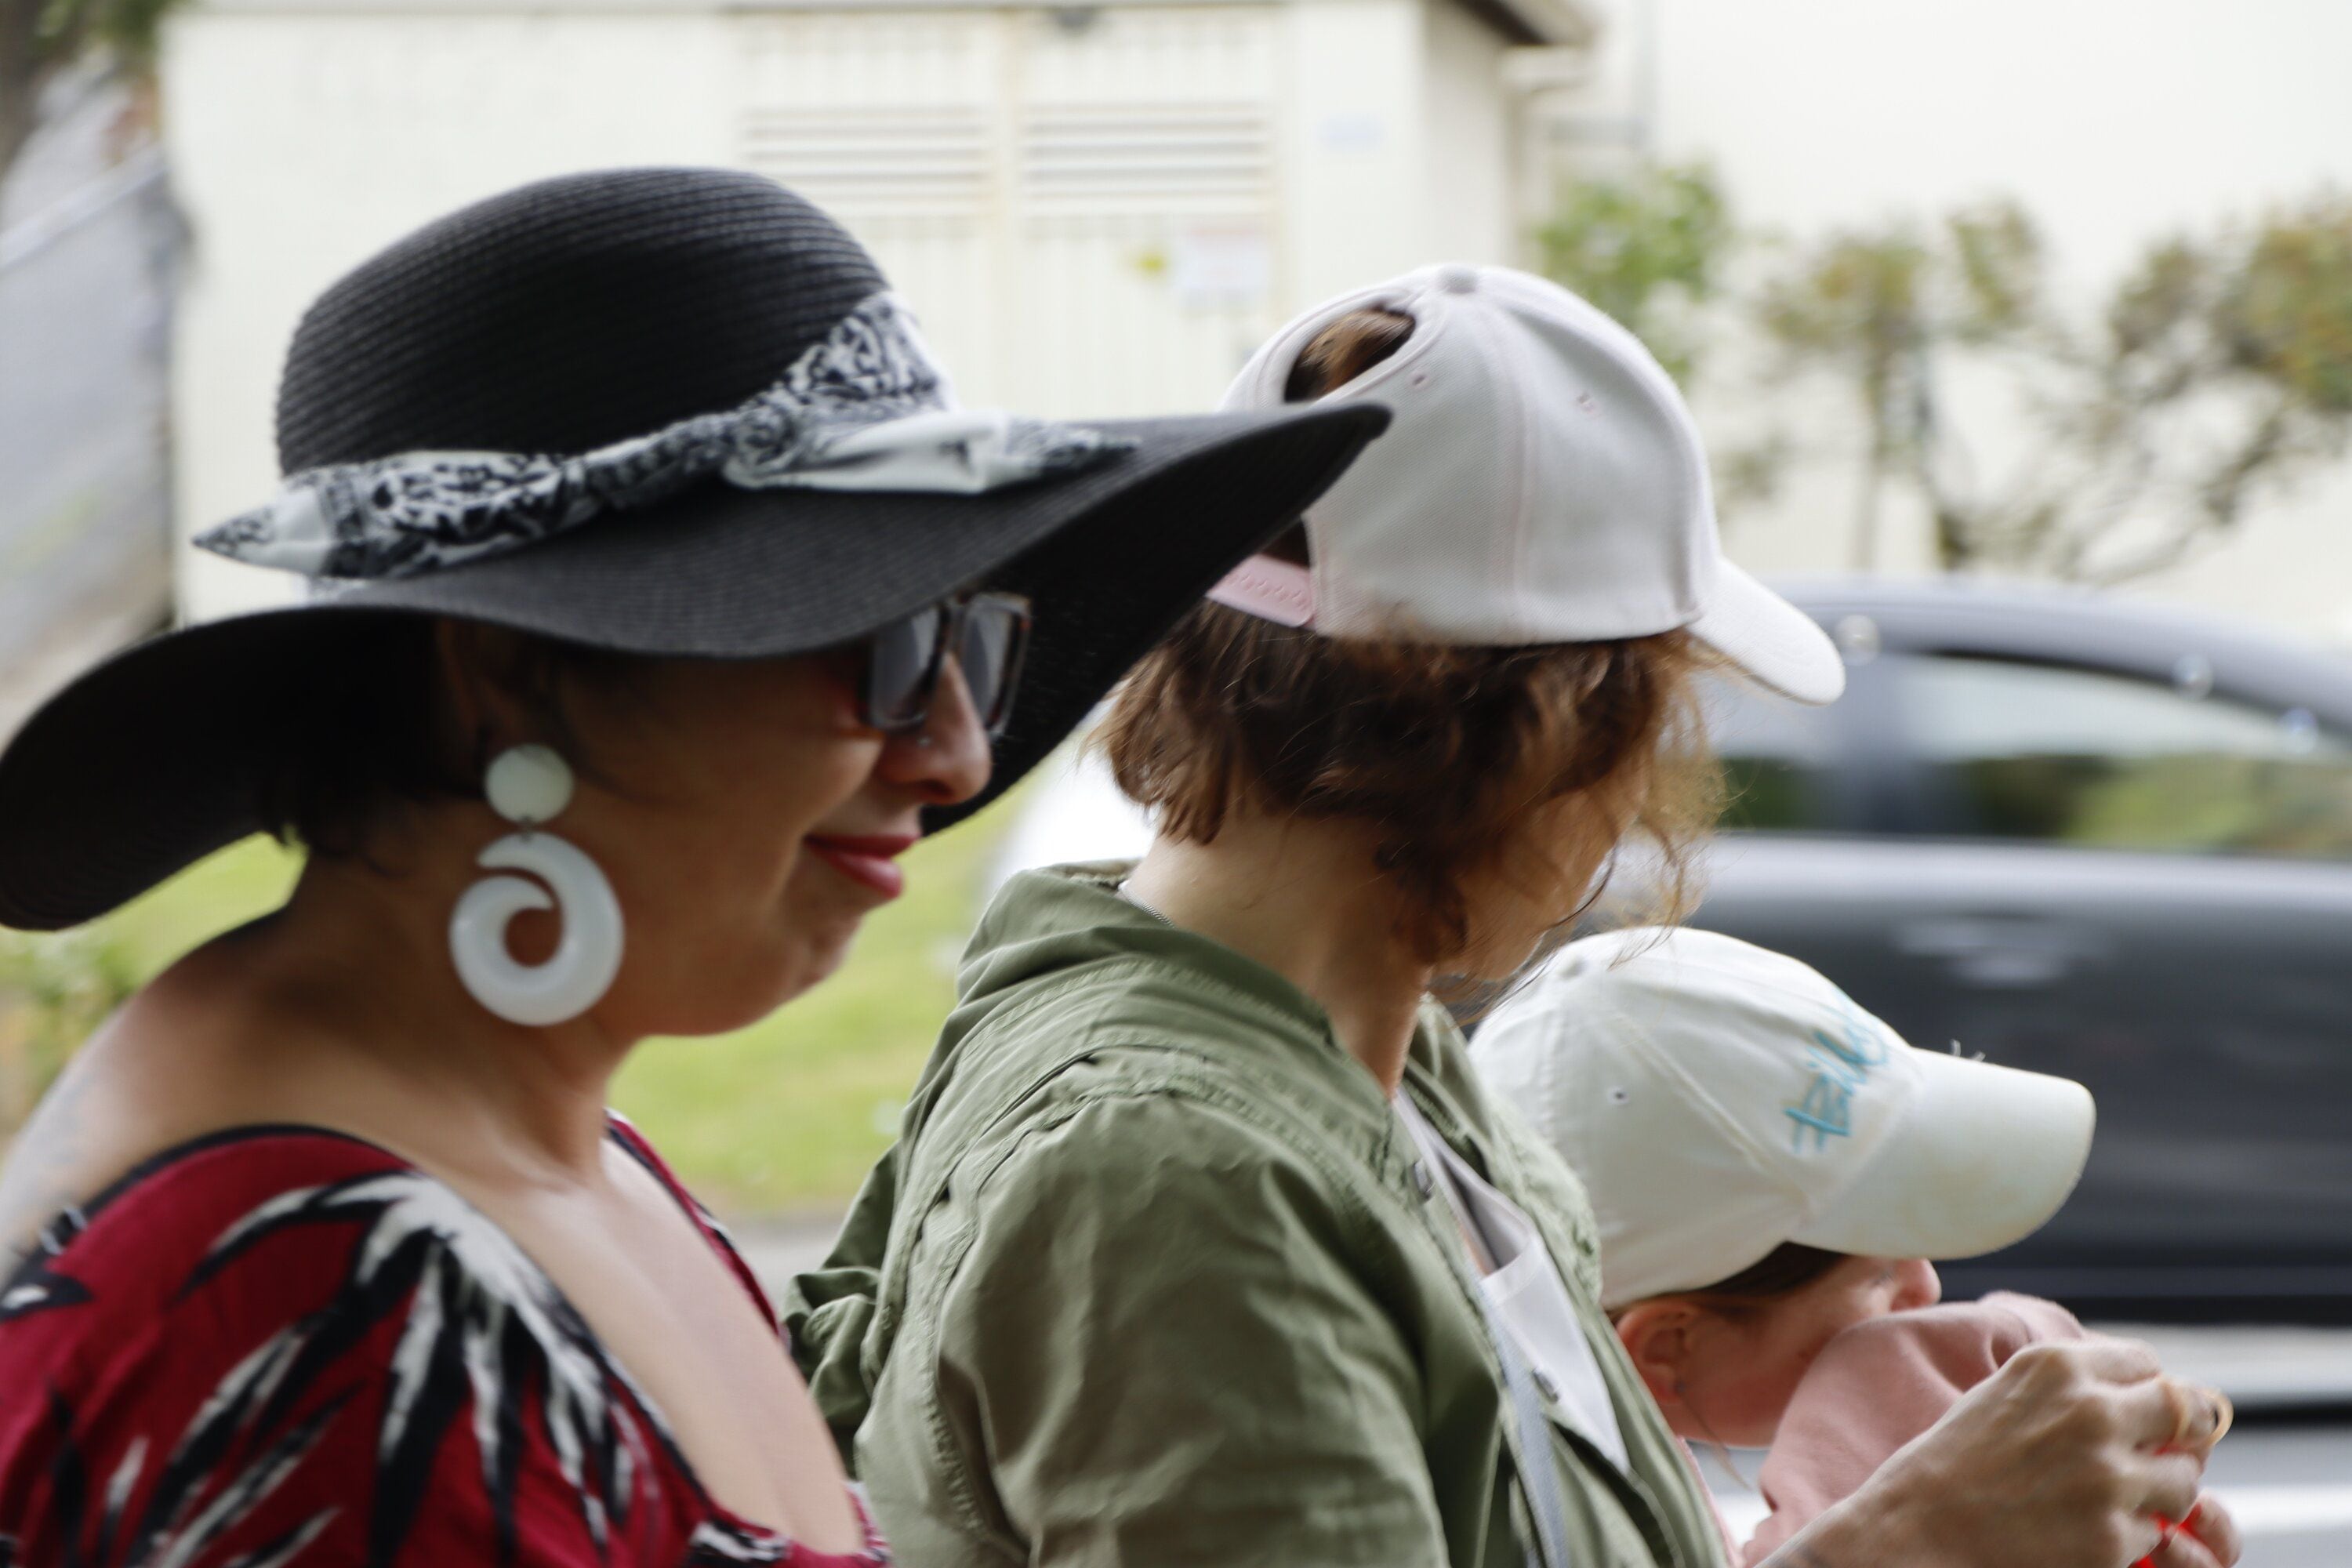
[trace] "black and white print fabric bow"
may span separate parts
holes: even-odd
[[[609,512],[655,504],[714,474],[735,487],[975,494],[1092,466],[1133,444],[1089,428],[961,408],[900,302],[884,292],[866,299],[773,385],[735,410],[689,418],[660,431],[570,458],[485,452],[422,452],[304,471],[287,479],[273,501],[199,535],[198,546],[235,560],[335,581],[394,578],[450,566],[539,541]]]

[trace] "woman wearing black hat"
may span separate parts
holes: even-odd
[[[214,848],[263,828],[299,838],[311,857],[286,909],[196,952],[135,998],[71,1068],[0,1172],[0,1563],[805,1563],[878,1554],[750,1273],[638,1136],[604,1109],[605,1083],[637,1039],[728,1029],[761,1016],[834,968],[863,915],[896,894],[898,850],[983,803],[1041,757],[1200,592],[1328,486],[1383,417],[1349,408],[1071,427],[961,410],[863,251],[819,212],[761,180],[709,172],[639,171],[551,181],[468,209],[404,241],[329,290],[297,333],[279,403],[280,495],[202,542],[230,557],[300,572],[326,590],[301,605],[160,637],[87,676],[43,709],[0,758],[0,924],[49,930],[95,918]]]

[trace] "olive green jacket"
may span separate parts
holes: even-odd
[[[986,1563],[1528,1568],[1516,1436],[1460,1232],[1376,1081],[1337,1042],[1321,1008],[1274,972],[1118,897],[1123,867],[1081,867],[1019,877],[992,906],[965,956],[961,997],[907,1111],[900,1141],[868,1178],[827,1266],[793,1281],[785,1312],[797,1359],[902,1562],[912,1568]],[[1721,1568],[1725,1552],[1696,1477],[1599,1312],[1593,1223],[1577,1179],[1486,1097],[1471,1072],[1460,1032],[1433,1003],[1412,1045],[1404,1087],[1440,1133],[1536,1220],[1563,1268],[1612,1397],[1632,1464],[1625,1474],[1560,1422],[1550,1425],[1575,1568]]]

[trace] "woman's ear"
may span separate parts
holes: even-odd
[[[478,773],[496,750],[535,738],[519,689],[523,637],[508,629],[445,617],[434,625],[434,647],[437,675],[446,696],[443,740],[470,760],[472,770]]]
[[[1684,1378],[1706,1312],[1684,1297],[1664,1296],[1637,1302],[1615,1314],[1614,1326],[1621,1342],[1652,1395],[1671,1423],[1685,1413]]]

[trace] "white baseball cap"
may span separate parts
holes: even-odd
[[[1789,1241],[1864,1257],[1940,1259],[1975,1256],[2018,1242],[2050,1220],[2081,1177],[2095,1120],[2091,1094],[2074,1081],[1913,1047],[1808,965],[1735,939],[1702,931],[1640,929],[1581,940],[1561,950],[1479,1029],[1472,1054],[1486,1083],[1520,1110],[1583,1179],[1600,1222],[1604,1306],[1706,1287],[1739,1273]]]
[[[1439,640],[1468,646],[1517,646],[1646,637],[1684,627],[1766,686],[1803,702],[1828,703],[1843,689],[1844,668],[1832,642],[1811,618],[1722,556],[1702,440],[1675,384],[1635,337],[1589,303],[1550,281],[1513,269],[1449,263],[1328,301],[1297,319],[1253,355],[1224,399],[1226,408],[1277,407],[1299,354],[1320,331],[1351,311],[1380,307],[1411,317],[1414,330],[1394,354],[1326,395],[1385,404],[1394,423],[1305,515],[1312,564],[1305,568],[1261,555],[1244,563],[1210,596],[1265,618],[1339,637],[1391,635],[1401,624]]]

